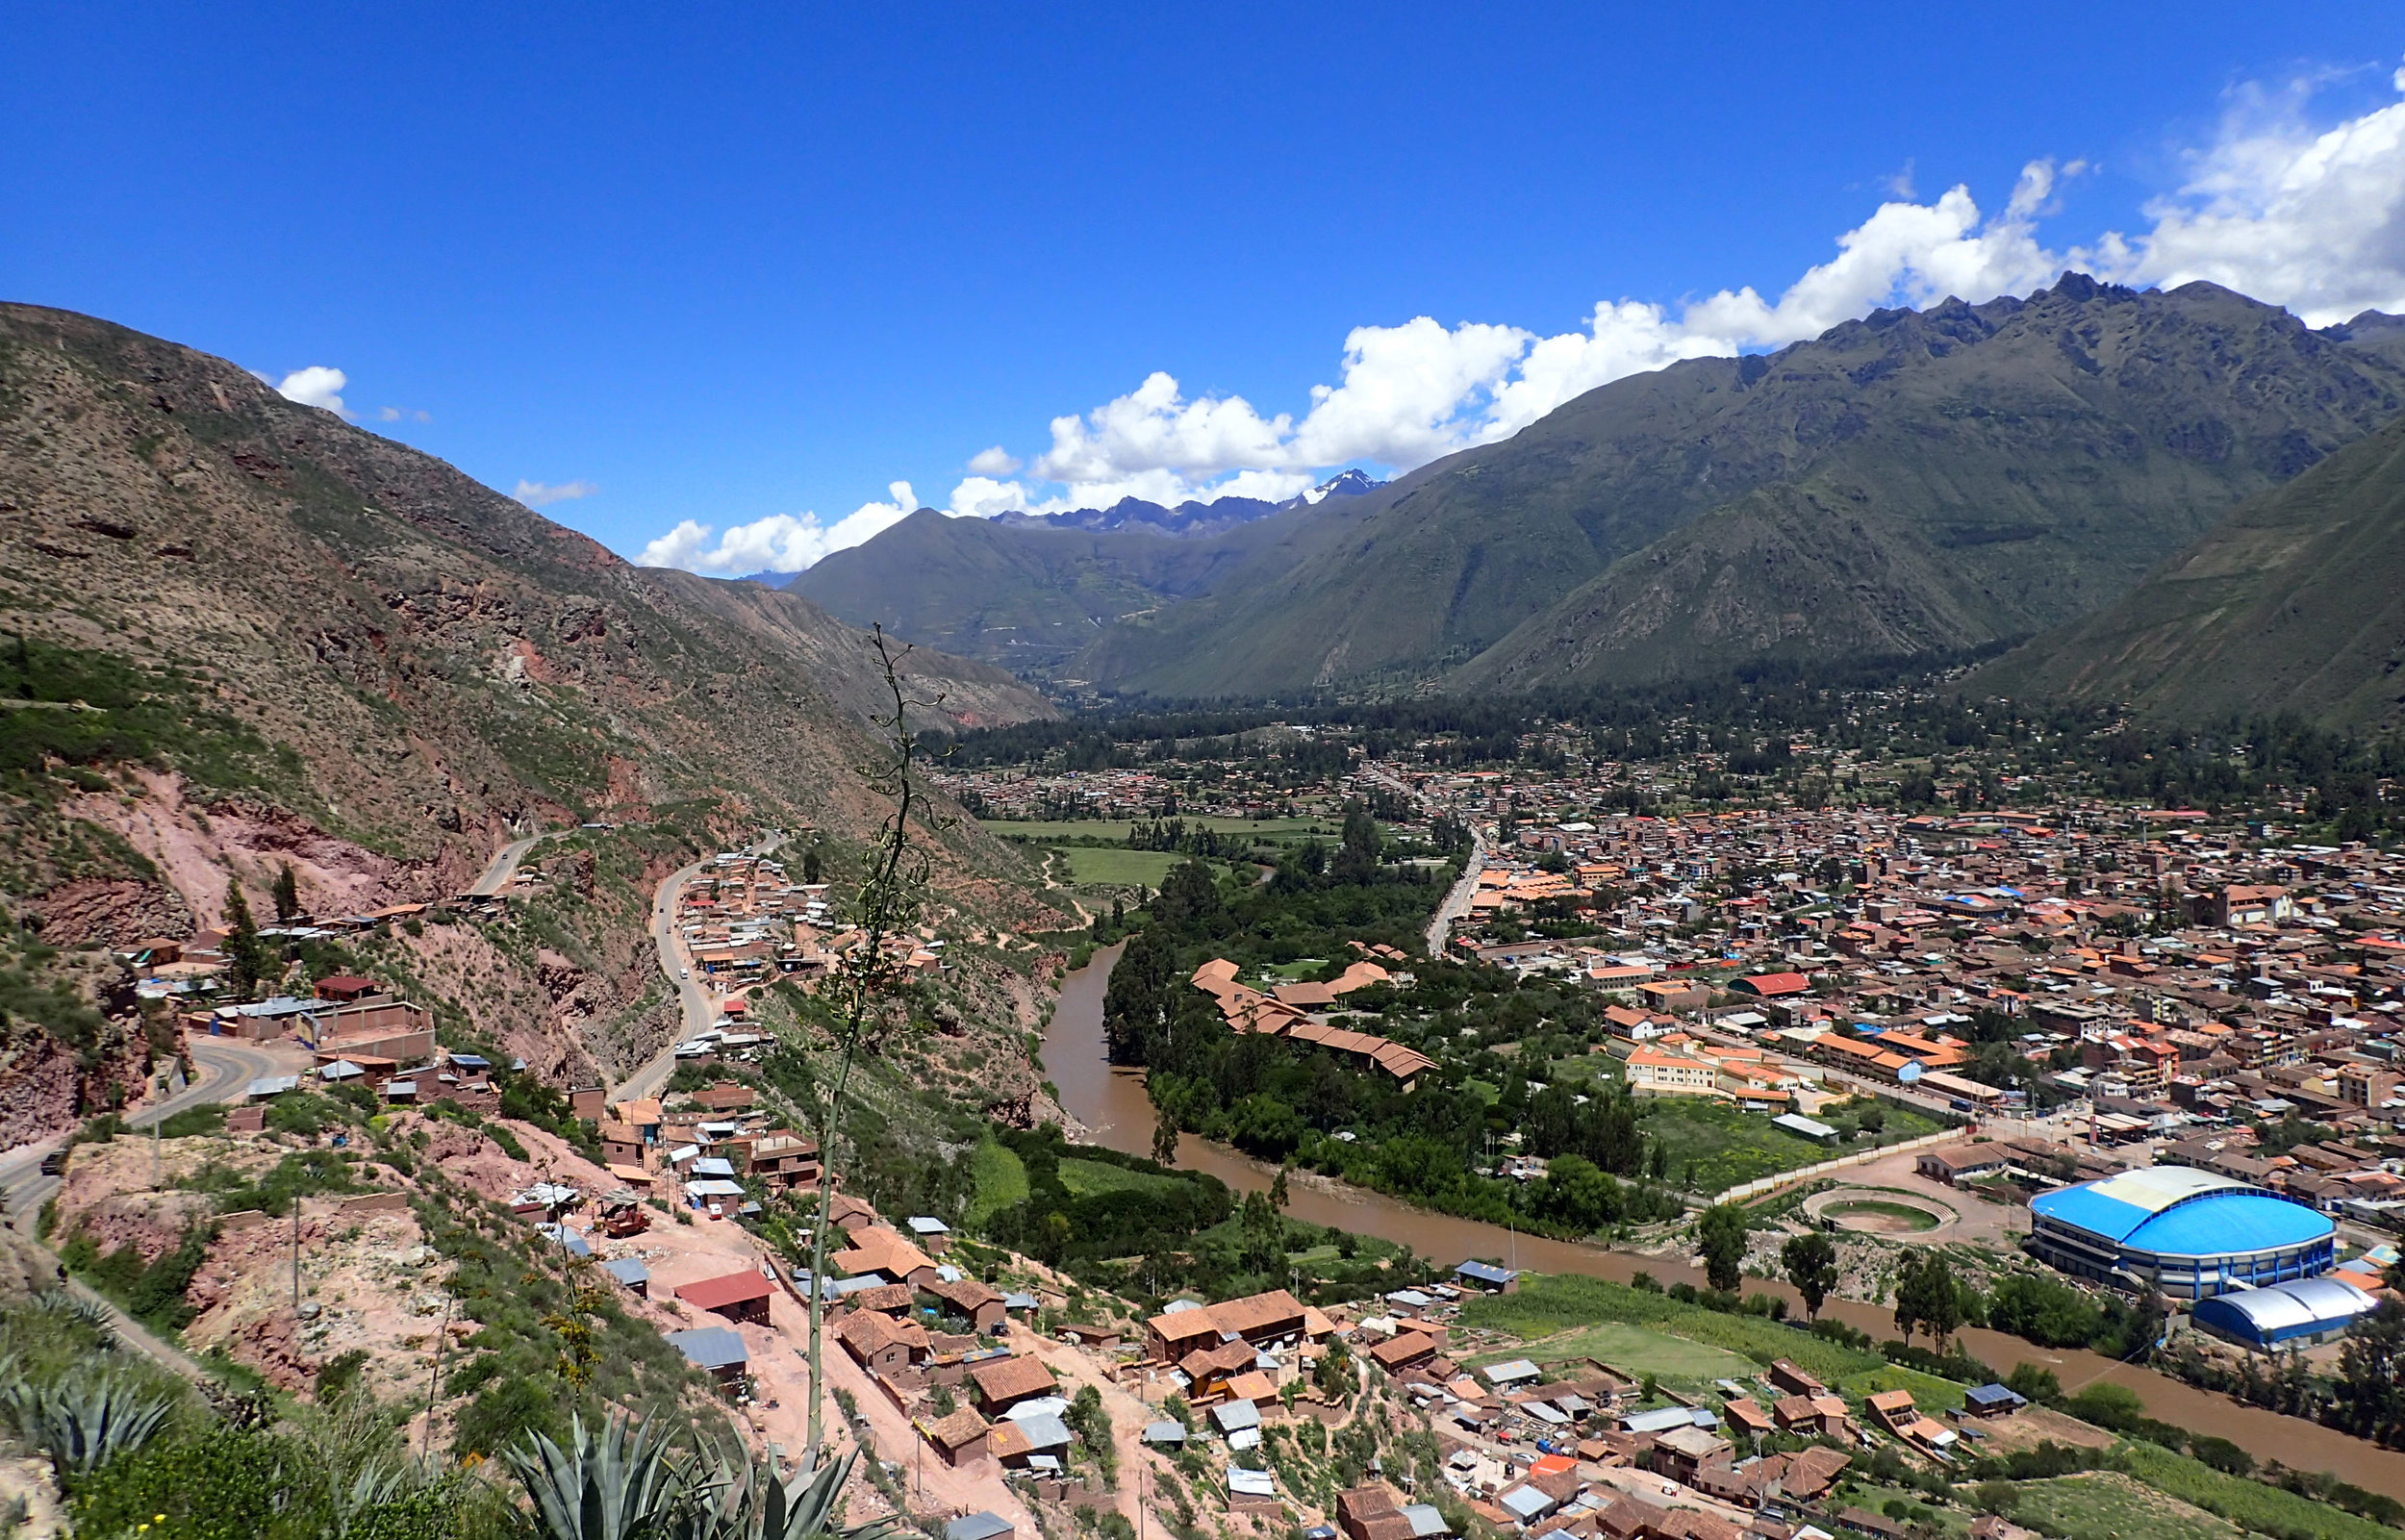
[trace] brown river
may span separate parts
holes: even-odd
[[[2053,1370],[2067,1391],[2108,1378],[2137,1392],[2151,1416],[2191,1430],[2229,1438],[2257,1457],[2298,1469],[2328,1471],[2366,1488],[2405,1501],[2405,1452],[2392,1452],[2314,1424],[2238,1403],[2145,1369],[2119,1364],[2082,1350],[2043,1349],[2003,1333],[1966,1328],[1959,1336],[1972,1353],[2003,1373],[2026,1361]],[[1290,1216],[1396,1242],[1444,1266],[1473,1256],[1500,1257],[1516,1267],[1543,1272],[1581,1273],[1625,1282],[1642,1269],[1668,1282],[1702,1277],[1677,1261],[1498,1230],[1489,1224],[1429,1212],[1365,1189],[1313,1179],[1290,1183]],[[1042,1050],[1045,1068],[1064,1107],[1108,1148],[1149,1156],[1155,1119],[1139,1072],[1111,1068],[1104,1057],[1101,1021],[1104,984],[1119,948],[1099,950],[1088,968],[1068,974]],[[1239,1191],[1267,1187],[1275,1170],[1226,1147],[1185,1134],[1178,1149],[1178,1165],[1216,1175]],[[1885,1338],[1895,1334],[1889,1311],[1864,1302],[1830,1300],[1824,1312]],[[1797,1302],[1785,1284],[1759,1285]]]

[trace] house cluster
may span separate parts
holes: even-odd
[[[1275,760],[1245,757],[1214,764],[1208,786],[1195,788],[1154,770],[1133,768],[1072,770],[1016,767],[935,771],[935,783],[981,819],[1004,820],[1152,820],[1196,815],[1255,819],[1290,818],[1328,808],[1297,808],[1298,793],[1276,772]],[[1310,729],[1282,729],[1306,735]]]
[[[2405,1113],[2405,863],[2367,846],[2286,846],[2195,816],[2073,806],[2044,812],[1952,816],[1791,809],[1677,819],[1626,816],[1522,825],[1481,880],[1479,905],[1454,945],[1489,965],[1577,979],[1601,992],[1627,1080],[1644,1095],[1698,1096],[1810,1115],[1810,1089],[1828,1084],[1899,1092],[1960,1114],[2016,1108],[2031,1098],[2085,1102],[2098,1142],[2173,1139],[2293,1118],[2346,1132],[2345,1165],[2298,1175],[2306,1193],[2362,1218],[2378,1219],[2396,1174],[2385,1139]],[[1423,790],[1440,795],[1462,777],[1430,777]]]
[[[190,999],[215,995],[230,963],[224,949],[232,932],[224,925],[200,928],[189,939],[158,937],[144,939],[114,954],[135,973],[137,996],[151,999]],[[307,941],[346,939],[427,914],[433,906],[423,903],[404,903],[320,920],[304,913],[259,928],[258,935],[272,947],[291,947]]]
[[[847,953],[866,941],[864,933],[845,925],[831,908],[826,884],[796,882],[778,860],[739,852],[719,852],[676,892],[674,921],[692,968],[734,1004],[747,987],[789,977],[806,987],[831,972]],[[916,971],[939,970],[943,944],[929,933],[895,938],[886,943],[896,960]],[[718,1022],[718,1031],[742,1037],[739,1008]]]
[[[1984,1438],[1983,1423],[2022,1409],[2023,1400],[2001,1384],[1980,1387],[1941,1419],[1923,1412],[1910,1391],[1874,1392],[1855,1404],[1790,1360],[1775,1360],[1749,1382],[1720,1381],[1720,1406],[1671,1395],[1645,1405],[1640,1376],[1595,1359],[1554,1366],[1550,1372],[1525,1358],[1460,1366],[1442,1351],[1443,1302],[1434,1299],[1417,1314],[1390,1296],[1398,1310],[1391,1333],[1372,1356],[1406,1360],[1395,1371],[1406,1392],[1435,1417],[1446,1479],[1478,1515],[1502,1532],[1575,1540],[1737,1540],[1747,1535],[1791,1540],[1808,1532],[1829,1535],[1810,1521],[1858,1528],[1825,1504],[1856,1454],[1892,1441],[1907,1457],[1943,1468],[1959,1462],[1964,1439]],[[1464,1268],[1465,1284],[1493,1287],[1494,1268],[1474,1278]],[[1767,1440],[1787,1445],[1784,1452],[1760,1452]],[[1387,1325],[1365,1320],[1365,1332]]]
[[[1199,967],[1190,980],[1196,988],[1212,997],[1231,1029],[1240,1033],[1278,1037],[1317,1047],[1350,1060],[1358,1067],[1383,1072],[1408,1091],[1434,1063],[1418,1051],[1384,1038],[1333,1025],[1329,1013],[1348,994],[1389,979],[1389,972],[1377,961],[1355,961],[1331,982],[1280,982],[1265,993],[1240,981],[1238,965],[1226,959],[1214,959]]]
[[[816,1192],[821,1173],[818,1145],[756,1105],[756,1094],[749,1086],[723,1081],[685,1096],[628,1099],[601,1108],[598,1090],[590,1093],[605,1161],[612,1175],[642,1193],[678,1189],[690,1207],[717,1214],[738,1210],[747,1201],[746,1182],[756,1182],[772,1192]]]

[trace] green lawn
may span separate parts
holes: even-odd
[[[1324,969],[1327,965],[1327,958],[1303,958],[1284,964],[1271,966],[1262,971],[1289,981],[1298,981]]]
[[[1708,1194],[1868,1148],[1866,1143],[1831,1147],[1774,1126],[1765,1116],[1725,1105],[1685,1099],[1658,1098],[1639,1103],[1643,1128],[1665,1147],[1670,1177],[1684,1183],[1692,1162],[1692,1190]],[[1892,1143],[1935,1131],[1941,1126],[1932,1120],[1890,1106],[1885,1108],[1884,1142]]]
[[[2226,1521],[2196,1511],[2119,1472],[2100,1472],[2020,1483],[2013,1519],[2066,1540],[2237,1540],[2241,1531]]]
[[[1079,1197],[1121,1190],[1164,1191],[1176,1189],[1184,1185],[1180,1178],[1136,1172],[1106,1163],[1071,1158],[1059,1161],[1058,1170],[1061,1185],[1073,1195]]]
[[[971,1229],[980,1225],[990,1215],[1025,1199],[1031,1191],[1024,1163],[1017,1153],[988,1137],[972,1153],[973,1197],[964,1223]]]
[[[1074,884],[1159,887],[1171,870],[1187,858],[1174,853],[1079,846],[1056,849],[1052,853],[1065,861]]]
[[[1524,1356],[1542,1364],[1591,1358],[1639,1376],[1650,1374],[1681,1390],[1703,1385],[1719,1378],[1751,1379],[1759,1366],[1735,1352],[1632,1324],[1608,1322],[1508,1349],[1482,1353],[1467,1361],[1474,1367]]]

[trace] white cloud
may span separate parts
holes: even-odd
[[[690,518],[680,521],[670,533],[647,543],[638,558],[640,566],[679,568],[711,575],[739,576],[763,571],[789,572],[805,569],[831,552],[860,544],[914,511],[918,505],[910,483],[898,480],[889,486],[890,502],[870,502],[830,525],[823,524],[815,513],[771,516],[717,533],[712,526]]]
[[[389,406],[377,408],[375,415],[376,420],[387,422],[411,421],[421,423],[431,423],[433,419],[430,413],[422,409],[411,409]]]
[[[2190,179],[2176,193],[2147,208],[2154,227],[2139,236],[2109,235],[2098,246],[2099,265],[2125,281],[2169,287],[2202,278],[2287,307],[2315,326],[2346,319],[2366,309],[2405,310],[2405,101],[2316,131],[2305,122],[2305,109],[2316,81],[2304,81],[2273,95],[2253,88],[2236,92],[2215,144],[2190,155]],[[2397,70],[2391,84],[2405,95],[2405,69]]]
[[[2190,154],[2187,182],[2146,210],[2149,228],[2055,251],[2039,238],[2061,184],[2089,169],[2084,162],[2029,162],[1999,212],[1985,214],[1964,185],[1924,202],[1914,197],[1912,163],[1886,182],[1887,199],[1835,241],[1836,252],[1769,297],[1748,285],[1673,306],[1631,297],[1601,301],[1578,328],[1550,336],[1505,324],[1466,322],[1449,327],[1429,316],[1355,328],[1345,338],[1337,385],[1314,387],[1304,414],[1264,413],[1239,394],[1188,398],[1173,373],[1156,369],[1132,391],[1086,413],[1052,417],[1050,447],[1025,467],[1000,444],[975,455],[946,508],[956,517],[1055,513],[1135,497],[1167,505],[1229,495],[1285,498],[1335,467],[1363,463],[1402,473],[1455,450],[1510,436],[1582,392],[1686,359],[1785,346],[1884,306],[1925,306],[1951,295],[1975,303],[2042,286],[2068,265],[2123,283],[2167,287],[2205,278],[2326,324],[2369,308],[2405,312],[2405,101],[2317,129],[2305,116],[2319,77],[2276,91],[2238,90],[2214,143]],[[717,570],[793,569],[900,518],[873,503],[831,527],[785,516],[731,529],[711,548],[711,528],[689,520],[646,549],[645,559]],[[2405,67],[2392,80],[2405,95]]]
[[[546,507],[560,502],[580,499],[593,495],[600,490],[595,483],[580,479],[555,485],[520,479],[511,494],[515,499],[534,508]]]
[[[310,366],[288,373],[275,387],[279,394],[296,403],[327,410],[346,419],[352,418],[354,414],[346,408],[340,393],[347,385],[346,375],[342,369],[321,366]]]

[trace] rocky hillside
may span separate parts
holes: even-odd
[[[222,919],[231,883],[265,916],[273,879],[289,864],[304,909],[334,914],[459,893],[516,829],[596,820],[673,831],[654,846],[620,852],[636,870],[689,860],[691,846],[772,826],[812,830],[838,854],[873,824],[880,807],[861,778],[877,682],[868,638],[798,595],[638,568],[427,456],[282,398],[237,366],[86,316],[0,306],[0,900],[13,923],[0,964],[0,1015],[13,1034],[0,1076],[32,1073],[61,1039],[92,1052],[94,996],[71,950],[188,933]],[[906,663],[919,726],[1002,723],[1051,713],[1043,699],[1000,670],[920,649]],[[592,919],[611,971],[639,977],[643,896]],[[947,877],[1017,872],[1016,857],[969,828],[948,834]],[[460,958],[461,975],[509,971],[484,1007],[498,1015],[542,987],[532,958]],[[594,1011],[625,1007],[624,979],[595,984]]]
[[[1109,620],[1068,668],[1103,687],[1185,697],[1449,680],[1461,689],[1520,689],[1716,668],[1755,654],[1937,648],[2030,633],[2106,605],[2238,502],[2277,485],[2405,409],[2394,330],[2375,316],[2317,333],[2282,311],[2207,284],[2138,293],[2073,275],[2027,298],[1879,313],[1767,357],[1698,360],[1612,383],[1567,404],[1508,441],[1447,458],[1374,492],[1263,520],[1192,596]]]
[[[1970,687],[1987,692],[2134,704],[2151,713],[2191,720],[2292,711],[2329,726],[2382,730],[2405,719],[2405,421],[2398,421],[2331,457],[2284,488],[2246,504],[2105,611],[2037,640],[1973,674]]]

